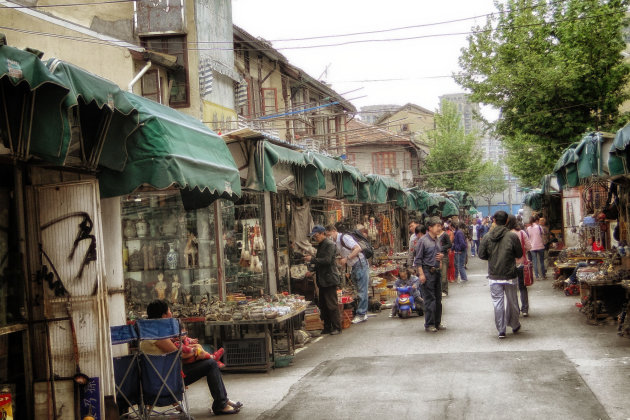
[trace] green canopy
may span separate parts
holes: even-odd
[[[62,81],[48,70],[36,53],[21,50],[5,45],[0,45],[0,135],[4,143],[14,157],[25,160],[32,154],[54,164],[60,165],[64,163],[70,139],[70,125],[64,107],[64,99],[69,91]]]
[[[207,202],[217,198],[235,199],[241,192],[239,172],[231,154],[222,138],[217,135],[196,119],[150,100],[124,91],[124,96],[138,112],[140,125],[127,139],[127,158],[125,168],[121,171],[105,168],[98,174],[102,198],[129,194],[144,183],[160,189],[175,185],[181,189],[185,207],[187,199],[197,201],[197,207],[201,207],[199,200]]]
[[[575,150],[580,143],[573,143],[564,151],[554,167],[553,171],[556,175],[561,189],[563,189],[566,184],[570,187],[574,187],[579,184],[579,180],[577,170],[577,165],[578,157],[575,152]]]
[[[360,195],[364,197],[369,194],[369,188],[364,187],[369,184],[367,178],[355,167],[344,163],[342,177],[343,193],[346,200],[353,202],[359,200]]]
[[[469,207],[468,210],[468,214],[470,215],[474,215],[480,212],[475,208],[477,207]]]
[[[121,89],[114,83],[73,65],[56,59],[50,59],[46,64],[50,71],[61,80],[70,88],[70,94],[66,96],[65,106],[70,113],[74,107],[79,118],[80,129],[78,157],[85,166],[90,169],[95,169],[100,165],[120,172],[124,169],[127,157],[126,140],[130,133],[137,128],[139,121],[138,113]]]
[[[474,200],[471,195],[467,192],[463,191],[447,191],[446,196],[456,203],[459,207],[463,208],[476,207]]]
[[[604,171],[602,145],[604,138],[602,134],[598,132],[586,134],[579,143],[574,143],[566,149],[554,167],[554,173],[557,175],[559,183],[562,189],[566,185],[570,187],[576,187],[581,179],[596,177],[609,176]],[[615,162],[613,162],[613,167],[615,166]]]
[[[369,198],[367,202],[381,204],[390,201],[396,200],[396,191],[402,191],[402,189],[398,183],[394,179],[375,174],[371,174],[367,176],[369,184]]]
[[[610,151],[608,160],[609,172],[611,176],[619,175],[630,174],[630,161],[629,157],[630,150],[627,145],[630,145],[630,123],[617,131]]]
[[[274,178],[273,167],[280,162],[292,166],[296,181],[296,193],[309,197],[317,197],[320,191],[326,188],[325,172],[339,175],[338,179],[343,189],[343,196],[350,201],[356,201],[369,196],[369,191],[364,186],[369,180],[356,168],[337,159],[310,151],[296,150],[264,140],[257,140],[250,153],[248,176],[246,187],[253,190],[277,192],[277,186]]]
[[[543,206],[543,195],[541,189],[537,189],[529,192],[523,196],[522,203],[528,206],[536,211],[540,211]]]

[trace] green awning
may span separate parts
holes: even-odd
[[[470,207],[468,210],[468,214],[470,215],[474,215],[480,212],[475,208],[477,207]]]
[[[630,123],[617,131],[610,151],[608,160],[609,172],[611,176],[619,175],[630,174],[630,148],[628,147],[630,144]]]
[[[344,163],[342,176],[343,194],[346,200],[353,202],[359,200],[359,195],[366,196],[365,191],[360,195],[360,190],[366,190],[365,186],[368,182],[367,178],[355,167]],[[369,196],[369,188],[367,188],[367,193]]]
[[[194,118],[140,96],[124,92],[125,97],[138,112],[140,126],[127,138],[127,163],[122,171],[105,168],[98,174],[102,198],[129,194],[140,186],[146,184],[159,189],[175,186],[181,189],[185,207],[187,199],[195,201],[198,207],[203,200],[207,203],[217,198],[236,199],[241,193],[239,171],[223,139]]]
[[[563,189],[566,184],[570,187],[574,187],[579,184],[579,180],[577,170],[577,164],[578,158],[574,151],[580,143],[573,143],[564,151],[554,167],[553,171],[556,175],[561,189]]]
[[[95,169],[100,166],[119,171],[124,169],[127,157],[126,140],[130,133],[136,129],[139,123],[138,113],[119,86],[112,82],[73,65],[56,59],[50,59],[46,64],[50,71],[61,80],[70,88],[70,93],[66,98],[66,106],[69,112],[76,107],[80,126],[80,135],[78,141],[80,146],[76,152],[78,157],[86,168]]]
[[[65,160],[71,133],[67,114],[64,108],[64,100],[69,90],[60,79],[51,73],[36,54],[0,44],[0,135],[4,143],[14,157],[25,160],[32,154],[54,164],[62,165]]]
[[[536,211],[541,211],[543,204],[543,195],[540,189],[536,189],[524,195],[523,198],[522,203],[528,206]]]
[[[390,201],[396,200],[396,192],[403,190],[397,182],[391,178],[378,175],[372,174],[367,176],[369,187],[369,198],[366,202],[381,204]]]

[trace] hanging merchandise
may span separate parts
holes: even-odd
[[[377,240],[378,236],[378,231],[376,225],[375,218],[370,216],[369,220],[368,229],[368,237],[370,241],[374,242]]]
[[[265,249],[265,245],[262,236],[260,226],[257,221],[254,227],[254,232],[253,249],[256,251],[261,251]]]
[[[247,225],[243,225],[243,236],[244,238],[243,243],[243,247],[241,252],[241,256],[239,264],[242,267],[249,267],[251,258],[249,242],[248,238],[249,236],[249,229]]]

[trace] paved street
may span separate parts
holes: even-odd
[[[451,285],[449,297],[444,299],[444,322],[449,329],[433,334],[424,332],[423,318],[390,319],[386,311],[371,317],[368,322],[350,327],[338,336],[326,336],[311,343],[297,354],[291,366],[266,373],[224,374],[226,385],[230,398],[241,401],[246,405],[237,418],[284,419],[427,418],[478,419],[556,418],[561,419],[630,419],[630,400],[627,388],[630,381],[630,340],[618,337],[614,325],[590,326],[575,306],[579,298],[565,296],[562,292],[552,289],[550,280],[538,282],[530,290],[530,317],[521,319],[523,330],[514,336],[508,327],[508,339],[497,340],[484,262],[470,258],[468,285]],[[210,401],[205,382],[200,381],[188,390],[195,419],[209,418]]]

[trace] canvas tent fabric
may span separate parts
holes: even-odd
[[[630,174],[630,162],[629,158],[630,150],[628,146],[630,145],[630,123],[617,131],[609,155],[608,161],[609,171],[611,176]]]
[[[139,122],[138,112],[121,89],[112,82],[69,63],[56,59],[49,59],[45,65],[71,90],[64,101],[68,112],[72,112],[73,108],[77,107],[80,129],[80,139],[83,164],[91,169],[101,166],[120,171],[124,169],[127,160],[126,139],[138,126]]]
[[[536,211],[541,211],[543,204],[543,194],[540,189],[536,189],[525,194],[523,197],[522,203]]]
[[[22,50],[6,45],[0,45],[0,135],[6,148],[10,149],[13,156],[19,159],[26,160],[30,155],[34,155],[48,162],[61,166],[65,160],[71,135],[70,126],[67,114],[64,110],[64,101],[70,89],[59,78],[51,73],[40,59],[37,53]]]
[[[122,171],[105,168],[99,173],[99,181],[102,197],[112,197],[130,193],[140,186],[145,184],[160,189],[175,186],[183,190],[189,199],[193,198],[190,194],[199,194],[207,196],[206,203],[218,198],[236,199],[241,194],[240,175],[232,156],[223,139],[194,118],[140,96],[124,92],[125,97],[137,111],[139,116],[139,127],[127,138],[127,163]]]

